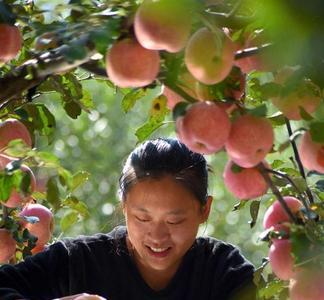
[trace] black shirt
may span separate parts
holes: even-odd
[[[133,261],[127,249],[126,242],[126,227],[118,227],[108,234],[98,234],[91,236],[82,236],[72,239],[64,239],[49,246],[45,251],[27,258],[22,262],[16,265],[5,265],[0,268],[0,300],[30,299],[35,300],[52,299],[70,295],[82,293],[97,294],[111,300],[210,300],[222,300],[229,299],[232,295],[237,294],[239,299],[254,299],[255,289],[252,282],[254,268],[240,253],[233,245],[211,238],[199,237],[186,254],[175,275],[167,287],[159,291],[152,290],[142,278]],[[243,297],[242,290],[247,290],[247,296]]]

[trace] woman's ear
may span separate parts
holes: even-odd
[[[213,198],[212,196],[208,196],[207,199],[206,204],[203,206],[202,211],[202,223],[206,222],[209,216],[212,202]]]

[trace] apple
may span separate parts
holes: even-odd
[[[271,123],[265,118],[246,114],[241,116],[240,116],[233,122],[229,137],[226,142],[225,147],[230,159],[240,166],[246,168],[250,168],[255,166],[262,161],[272,148],[274,137],[273,129]]]
[[[291,221],[288,215],[278,200],[276,200],[266,211],[263,218],[263,226],[265,229],[269,229],[269,228],[278,224],[284,223],[287,222],[291,222]],[[296,214],[300,209],[303,205],[301,201],[300,202],[297,198],[290,196],[284,196],[283,199],[293,214]]]
[[[106,69],[108,76],[113,83],[120,87],[143,87],[153,82],[158,74],[160,66],[160,59],[158,51],[150,50],[143,48],[136,40],[127,38],[115,43],[107,53],[106,58]]]
[[[272,270],[276,275],[279,278],[283,280],[287,280],[293,277],[295,272],[294,267],[294,260],[291,251],[291,243],[289,239],[273,239],[269,251],[269,260]]]
[[[17,139],[22,139],[25,144],[30,147],[32,146],[32,140],[30,134],[28,130],[24,124],[18,120],[13,118],[10,118],[0,123],[0,154],[8,144],[11,141]]]
[[[145,0],[138,8],[135,15],[134,24],[135,35],[139,43],[145,48],[152,50],[165,50],[172,53],[181,51],[185,46],[190,35],[192,14],[192,2],[187,0]]]
[[[35,190],[36,186],[36,180],[34,175],[32,171],[29,167],[25,165],[21,165],[20,169],[21,171],[29,173],[30,177],[30,191],[29,195],[24,196],[19,193],[16,189],[12,189],[11,193],[7,201],[1,203],[7,207],[14,208],[21,206],[30,201],[30,194]],[[15,160],[8,156],[1,154],[0,155],[0,171],[4,169],[8,163],[13,162],[11,161]]]
[[[291,300],[317,300],[324,299],[324,269],[320,269],[320,265],[316,270],[305,269],[301,269],[297,271],[294,277],[290,280],[289,289],[289,295]]]
[[[22,46],[22,37],[18,27],[15,26],[2,23],[3,24],[0,24],[0,62],[5,63],[16,57]]]
[[[10,259],[15,253],[16,249],[16,242],[13,238],[11,234],[7,229],[1,228],[0,229],[0,263],[7,263]]]
[[[53,213],[48,208],[43,205],[36,203],[29,203],[24,207],[20,213],[20,217],[28,217],[33,216],[39,218],[39,222],[33,223],[28,223],[27,221],[23,221],[22,224],[24,228],[27,228],[30,233],[38,238],[37,243],[36,241],[36,246],[39,247],[46,244],[51,238],[54,227],[54,222]]]
[[[301,161],[304,167],[308,168],[307,169],[316,171],[320,173],[324,173],[324,143],[318,143],[313,141],[311,135],[309,131],[308,131],[303,134],[299,145],[298,146]]]
[[[213,103],[208,101],[204,102],[199,102],[192,105],[187,111],[184,116],[177,118],[176,123],[176,130],[178,138],[193,151],[204,154],[212,154],[222,149],[229,135],[231,124],[228,116],[224,109]]]
[[[205,84],[215,84],[225,79],[231,71],[233,65],[235,49],[234,44],[228,36],[223,31],[219,30],[213,32],[206,28],[201,28],[191,36],[185,49],[185,63],[190,73],[199,81]]]
[[[223,173],[224,183],[228,190],[234,195],[241,200],[254,198],[259,197],[265,194],[268,189],[268,185],[258,169],[256,167],[248,168],[242,168],[236,172],[233,171],[233,167],[234,163],[230,160],[229,160],[226,165]]]

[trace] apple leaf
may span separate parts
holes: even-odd
[[[47,201],[51,204],[55,211],[56,210],[60,207],[60,195],[56,179],[53,177],[51,177],[47,182]]]
[[[250,227],[253,228],[255,226],[259,211],[260,205],[260,201],[252,201],[250,207],[250,213],[252,220],[249,221]]]
[[[63,233],[64,232],[68,229],[74,224],[78,221],[78,213],[74,211],[71,211],[64,215],[60,222],[60,226]]]
[[[133,108],[137,101],[138,101],[144,97],[145,95],[146,97],[146,93],[144,89],[134,89],[129,92],[123,97],[121,105],[124,112],[127,113]]]
[[[313,141],[319,143],[323,143],[324,145],[324,122],[314,122],[310,124],[310,133]]]

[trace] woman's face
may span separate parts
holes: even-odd
[[[123,208],[126,219],[126,223],[128,231],[128,245],[133,249],[135,260],[141,271],[157,271],[174,272],[180,264],[182,258],[187,251],[193,244],[198,230],[199,224],[203,223],[208,217],[211,201],[211,197],[208,198],[207,204],[203,207],[191,192],[182,185],[170,177],[165,177],[158,179],[146,179],[133,186],[127,195]]]

